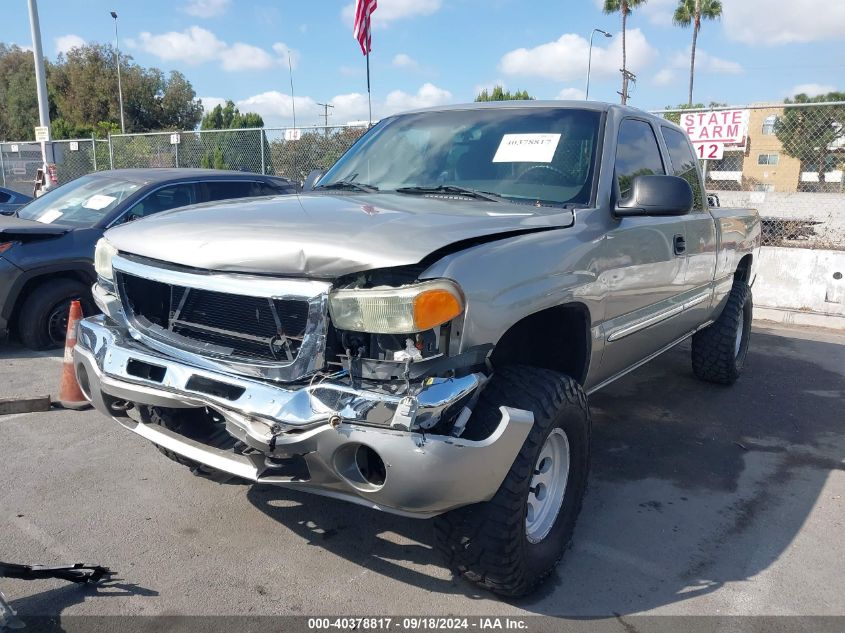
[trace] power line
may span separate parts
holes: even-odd
[[[324,109],[324,125],[327,129],[328,126],[329,108],[334,108],[333,104],[325,103],[317,103],[318,106],[322,106]]]

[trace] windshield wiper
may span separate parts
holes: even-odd
[[[436,193],[452,193],[474,198],[497,202],[502,202],[505,198],[495,193],[483,191],[452,185],[440,185],[427,187],[419,186],[401,187],[394,190],[398,193],[414,195],[422,195]]]
[[[370,193],[378,192],[380,190],[375,186],[349,180],[341,180],[323,185],[318,184],[314,189],[324,189],[328,190],[335,189],[348,189]]]

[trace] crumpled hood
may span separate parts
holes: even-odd
[[[69,227],[39,222],[32,220],[24,219],[13,216],[0,216],[0,237],[4,240],[20,240],[25,241],[33,239],[53,237],[62,235],[71,230]]]
[[[307,194],[213,203],[175,210],[121,226],[106,232],[107,239],[121,251],[168,262],[207,270],[321,277],[330,278],[363,270],[417,263],[434,251],[463,240],[504,233],[566,227],[573,225],[574,217],[570,210],[454,198],[426,197],[384,193],[345,195]]]

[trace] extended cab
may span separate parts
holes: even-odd
[[[81,321],[74,358],[79,383],[97,409],[158,446],[165,455],[209,477],[226,476],[296,488],[412,517],[434,517],[437,543],[453,569],[494,592],[525,594],[552,570],[570,539],[586,486],[590,448],[588,395],[691,336],[693,373],[707,381],[732,384],[742,371],[750,336],[752,265],[760,243],[760,219],[752,209],[709,209],[692,145],[678,126],[635,109],[585,102],[515,102],[444,107],[385,118],[370,130],[306,194],[281,198],[222,203],[171,213],[110,230],[97,246],[95,298],[105,315]]]

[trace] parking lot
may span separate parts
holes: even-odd
[[[594,421],[592,478],[573,544],[555,575],[534,596],[505,602],[449,575],[433,550],[430,523],[378,513],[338,501],[274,488],[211,483],[164,458],[150,445],[91,410],[0,416],[0,559],[28,563],[91,562],[113,567],[119,577],[103,587],[86,589],[58,581],[0,581],[3,592],[21,614],[55,615],[264,614],[493,614],[592,616],[620,614],[843,615],[845,544],[843,540],[845,335],[818,331],[757,327],[753,336],[747,371],[733,388],[700,383],[691,376],[688,345],[679,347],[591,398]],[[62,354],[39,354],[8,347],[0,349],[0,390],[4,396],[56,392]]]

